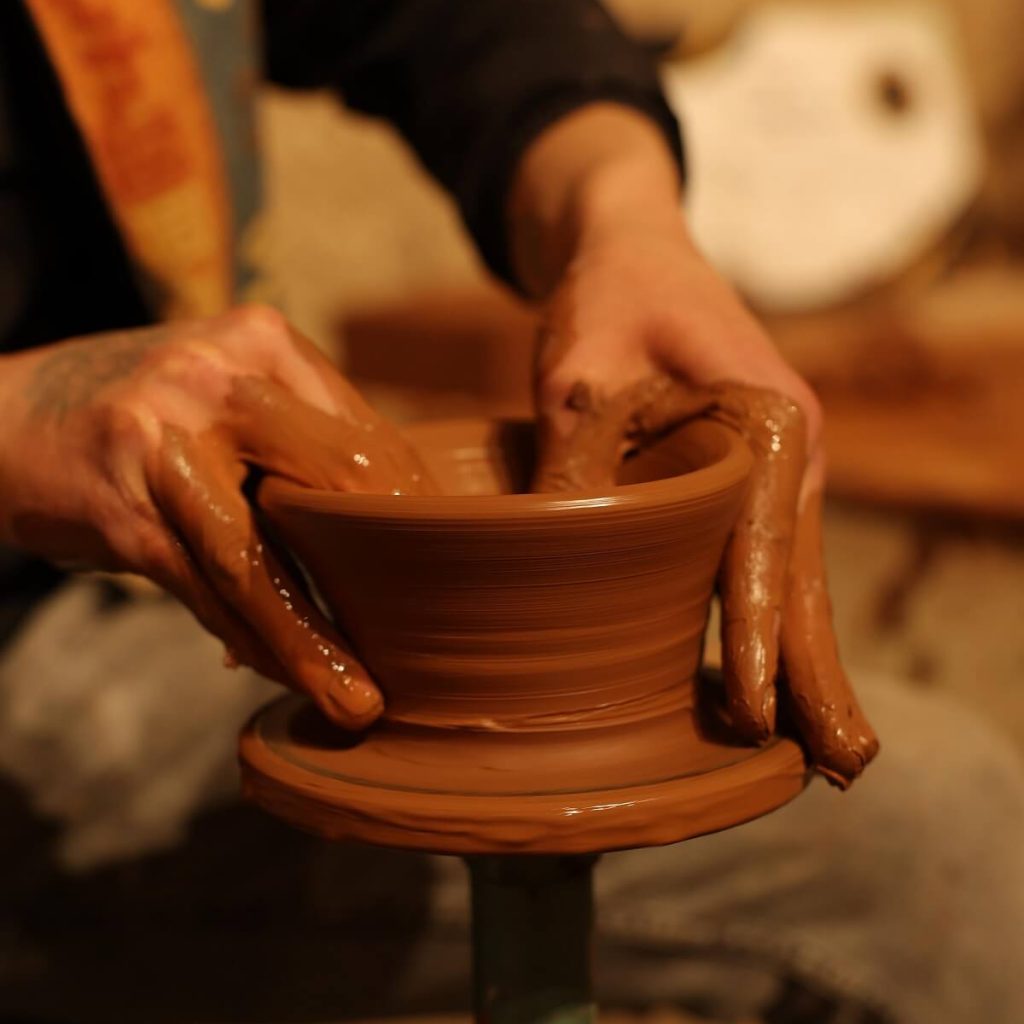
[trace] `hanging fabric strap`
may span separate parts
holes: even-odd
[[[26,0],[64,90],[67,104],[84,140],[109,207],[146,290],[159,315],[166,319],[211,315],[229,306],[232,292],[231,219],[223,156],[209,103],[188,37],[172,0]]]

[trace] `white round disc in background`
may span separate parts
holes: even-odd
[[[983,156],[978,127],[959,60],[954,27],[936,7],[923,3],[888,3],[873,5],[772,4],[755,10],[724,46],[692,64],[670,66],[664,73],[668,97],[683,121],[689,160],[687,205],[694,234],[707,256],[761,307],[782,311],[824,306],[895,275],[941,237],[979,190]]]

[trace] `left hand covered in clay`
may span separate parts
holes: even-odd
[[[216,317],[77,338],[0,357],[0,540],[65,566],[130,573],[147,577],[186,604],[205,627],[224,641],[232,663],[243,663],[312,697],[329,718],[348,729],[365,728],[381,713],[384,701],[369,675],[280,560],[244,493],[250,470],[280,475],[308,487],[369,493],[430,493],[432,485],[424,467],[400,433],[372,410],[322,353],[269,307],[241,307]]]
[[[555,130],[528,154],[519,182],[519,211],[531,211],[531,186],[588,151],[588,129],[604,128],[596,138],[622,139],[611,155],[595,142],[593,160],[567,189],[570,226],[549,217],[548,236],[563,250],[564,262],[537,259],[536,228],[520,232],[519,268],[529,287],[546,297],[536,388],[542,447],[534,490],[555,491],[611,485],[623,456],[694,415],[710,415],[744,434],[756,457],[750,488],[724,556],[718,580],[723,612],[723,667],[729,715],[738,733],[751,741],[765,740],[775,729],[779,694],[784,694],[816,769],[842,788],[850,784],[877,752],[878,744],[839,663],[822,555],[821,510],[825,466],[820,405],[808,385],[792,370],[726,282],[704,261],[689,237],[678,204],[678,180],[661,142],[634,115],[598,107],[578,114],[561,135]],[[544,195],[532,207],[544,213]]]

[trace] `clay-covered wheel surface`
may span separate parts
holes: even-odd
[[[255,716],[241,738],[244,793],[264,809],[296,826],[321,836],[438,853],[580,853],[665,844],[730,827],[770,812],[798,795],[807,782],[807,767],[798,744],[781,737],[760,748],[737,747],[712,730],[702,735],[688,715],[656,723],[650,735],[603,736],[598,729],[576,736],[541,734],[479,737],[473,759],[462,746],[456,758],[446,759],[443,739],[385,725],[359,737],[338,732],[302,697],[284,697]],[[660,764],[652,773],[653,759],[616,756],[645,748],[649,739],[660,750]],[[592,774],[602,785],[576,788],[588,759],[592,766],[596,757],[604,764]],[[547,765],[548,785],[537,787],[537,761]],[[666,740],[678,727],[678,742],[666,748]]]

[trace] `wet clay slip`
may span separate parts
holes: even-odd
[[[692,421],[625,464],[617,486],[565,495],[528,494],[534,430],[526,423],[471,420],[420,425],[408,433],[445,496],[361,495],[312,490],[275,478],[264,483],[259,500],[276,531],[305,566],[329,609],[385,694],[385,716],[365,734],[341,733],[301,697],[286,697],[255,718],[241,739],[245,792],[273,813],[323,836],[450,853],[571,853],[668,843],[740,823],[772,810],[797,794],[807,781],[806,763],[797,743],[776,736],[760,747],[738,746],[717,716],[715,685],[694,686],[712,589],[726,540],[744,497],[752,456],[739,435],[712,421]]]

